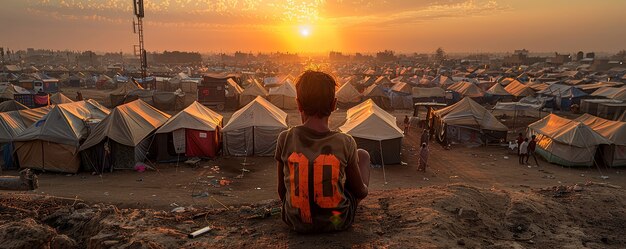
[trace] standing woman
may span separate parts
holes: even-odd
[[[422,143],[421,148],[420,146],[419,160],[418,171],[426,171],[427,164],[429,153],[429,151],[426,143]]]
[[[404,124],[404,134],[407,135],[408,135],[409,130],[410,126],[410,120],[408,116],[409,115],[405,115]]]

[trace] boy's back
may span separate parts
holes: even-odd
[[[297,126],[281,133],[278,139],[276,153],[276,160],[283,163],[283,180],[286,191],[283,203],[283,220],[294,230],[300,232],[323,232],[343,230],[349,227],[353,222],[356,209],[357,201],[346,189],[346,167],[351,164],[356,168],[358,157],[356,143],[352,137],[343,133],[330,131],[326,132],[319,132],[304,126]]]

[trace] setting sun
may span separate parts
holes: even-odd
[[[308,37],[310,34],[310,29],[307,27],[301,27],[300,30],[300,35],[304,37]]]

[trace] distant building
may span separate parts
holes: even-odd
[[[545,61],[544,58],[538,57],[529,57],[529,51],[525,49],[520,49],[522,50],[515,50],[513,54],[509,56],[504,57],[503,60],[503,65],[508,66],[530,65],[538,62],[542,62]]]

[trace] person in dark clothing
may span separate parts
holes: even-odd
[[[429,140],[430,136],[428,129],[424,129],[420,139],[420,144],[427,144],[427,145],[429,144]]]
[[[403,124],[404,122],[404,134],[407,135],[408,135],[409,130],[410,126],[410,120],[408,116],[406,114],[405,117]]]
[[[539,166],[538,161],[535,155],[536,143],[536,136],[532,134],[531,139],[528,145],[528,154],[526,157],[526,162],[524,163],[528,164],[528,159],[529,161],[530,156],[532,156],[537,166]]]

